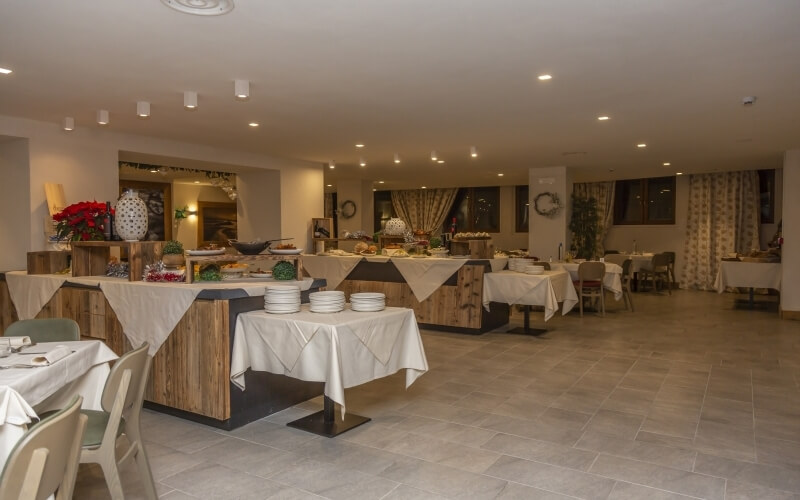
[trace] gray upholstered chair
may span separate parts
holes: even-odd
[[[669,286],[669,256],[665,253],[660,253],[653,256],[649,265],[647,266],[643,266],[639,271],[639,278],[643,281],[651,280],[653,292],[658,290],[657,284],[661,283],[662,287],[666,286],[669,294],[671,295],[671,286]]]
[[[605,275],[605,263],[596,261],[587,261],[579,264],[578,271],[578,280],[573,282],[579,297],[579,307],[581,318],[583,315],[583,300],[586,296],[590,298],[595,297],[599,299],[601,314],[603,317],[605,312],[604,296],[603,279]]]
[[[618,254],[606,254],[604,257],[604,261],[622,266],[625,260],[628,260],[628,257],[625,255],[616,253]]]
[[[36,343],[45,342],[74,341],[80,340],[80,329],[78,324],[74,320],[67,318],[44,318],[38,319],[21,320],[13,323],[6,328],[3,336],[10,337],[17,337],[26,336],[30,337],[31,341]]]
[[[65,408],[53,414],[28,430],[13,448],[0,475],[0,499],[43,500],[55,494],[55,500],[68,500],[72,498],[78,468],[81,442],[88,418],[80,413],[82,397],[75,397]]]

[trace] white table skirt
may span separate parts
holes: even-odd
[[[732,261],[721,261],[714,287],[719,293],[723,293],[727,287],[740,287],[765,288],[779,290],[781,289],[781,263],[775,263],[743,262]]]
[[[622,268],[618,265],[610,262],[605,262],[606,273],[603,280],[604,288],[612,292],[616,301],[623,298],[623,293],[621,281]],[[578,280],[578,263],[563,263],[559,264],[553,264],[553,268],[560,267],[568,271],[573,282]]]
[[[644,254],[621,254],[631,259],[631,273],[639,273],[642,267],[649,267],[652,260],[654,254],[650,253],[646,253]]]
[[[406,369],[406,388],[429,369],[413,309],[389,308],[379,312],[369,313],[351,311],[349,307],[340,313],[328,314],[311,313],[305,304],[299,313],[282,315],[256,311],[239,314],[237,318],[231,362],[231,382],[245,390],[245,372],[249,369],[285,375],[299,380],[325,382],[325,395],[345,408],[344,390]]]
[[[539,275],[530,275],[513,271],[504,271],[484,274],[483,297],[483,306],[489,311],[489,302],[543,306],[545,310],[545,321],[549,320],[558,308],[558,302],[563,302],[562,314],[566,314],[577,302],[578,298],[568,273],[564,270],[551,270]]]
[[[101,396],[109,370],[108,361],[118,358],[106,345],[99,341],[75,341],[70,342],[43,343],[27,348],[28,351],[42,352],[47,351],[59,345],[65,345],[76,351],[52,365],[44,367],[0,370],[0,470],[16,443],[37,414],[50,410],[63,408],[76,394],[84,397],[82,408],[101,410]],[[13,355],[0,359],[0,365],[7,365],[30,360],[31,355]]]

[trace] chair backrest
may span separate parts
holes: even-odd
[[[604,255],[604,256],[607,255],[617,254],[621,253],[617,250],[605,250]]]
[[[669,264],[669,256],[665,253],[659,253],[654,255],[653,256],[651,262],[651,269],[657,272],[664,272]]]
[[[81,442],[87,419],[80,411],[82,398],[77,396],[66,407],[34,426],[23,435],[10,453],[0,476],[0,498],[43,500],[58,490],[58,499],[71,498],[78,467]]]
[[[631,277],[632,259],[628,258],[626,258],[623,262],[621,268],[622,266],[622,272],[621,276],[623,280],[632,278]]]
[[[622,266],[623,262],[629,258],[625,255],[619,254],[607,254],[604,258],[605,262],[607,262],[615,264]]]
[[[597,261],[587,261],[579,264],[578,269],[578,276],[580,281],[594,281],[603,279],[605,274],[605,263]]]
[[[109,374],[104,387],[101,401],[102,407],[106,412],[111,412],[122,382],[125,370],[130,370],[130,381],[125,398],[122,410],[122,418],[127,418],[133,408],[138,411],[142,404],[142,398],[149,369],[149,362],[148,353],[149,345],[146,341],[137,349],[127,352],[116,361]]]
[[[74,320],[67,318],[43,318],[37,319],[21,320],[13,323],[6,328],[3,336],[10,337],[15,337],[28,336],[34,342],[80,341],[80,329],[78,324]]]
[[[672,251],[667,251],[669,252],[663,252],[663,254],[667,256],[669,265],[674,265],[676,256],[676,253]]]

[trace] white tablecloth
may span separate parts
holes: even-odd
[[[11,300],[14,305],[20,320],[33,319],[50,300],[55,293],[64,283],[67,279],[67,275],[56,275],[52,274],[40,275],[29,275],[24,271],[11,271],[5,273],[5,279],[8,287]]]
[[[621,254],[631,259],[631,273],[639,273],[642,267],[649,267],[653,257],[654,253],[647,253],[643,254]]]
[[[724,292],[727,287],[740,287],[765,288],[781,290],[781,263],[761,263],[751,262],[721,261],[720,266],[715,283],[715,289],[720,293]]]
[[[604,288],[612,292],[616,300],[620,300],[623,296],[621,280],[622,269],[619,265],[605,261],[605,273],[603,281]],[[571,278],[574,282],[578,280],[578,263],[561,263],[552,265],[553,268],[560,267],[569,272]]]
[[[37,417],[36,413],[64,407],[76,394],[84,397],[83,408],[101,410],[101,396],[109,370],[108,361],[118,358],[106,345],[99,341],[75,341],[71,342],[41,343],[28,348],[21,354],[0,358],[0,366],[29,362],[33,356],[24,352],[46,352],[60,345],[66,345],[75,352],[51,365],[38,368],[0,369],[0,470],[14,445],[25,432],[27,424]]]
[[[564,270],[551,270],[539,275],[530,275],[513,271],[502,271],[495,273],[488,273],[484,275],[483,295],[483,306],[489,311],[489,302],[543,306],[545,310],[545,321],[549,320],[558,308],[558,302],[563,302],[562,315],[570,311],[577,302],[578,298],[568,272]]]
[[[392,262],[401,274],[419,302],[425,300],[466,263],[467,259],[430,258],[393,258]]]
[[[341,405],[343,413],[345,408],[344,389],[395,373],[401,369],[406,369],[406,388],[429,369],[413,310],[389,307],[383,311],[371,313],[355,312],[348,308],[339,313],[331,314],[312,313],[305,304],[300,313],[281,315],[255,311],[238,314],[231,360],[231,382],[245,390],[245,372],[249,369],[270,372],[308,381],[325,382],[325,395]]]
[[[364,257],[357,255],[345,256],[303,255],[302,260],[304,269],[312,277],[326,279],[328,290],[335,290],[339,285]]]

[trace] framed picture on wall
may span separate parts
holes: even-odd
[[[215,202],[208,202],[198,201],[198,235],[197,240],[199,246],[212,242],[219,243],[227,245],[229,239],[237,239],[238,235],[237,224],[237,207],[236,203]]]
[[[171,183],[146,182],[142,181],[119,180],[120,194],[129,189],[134,189],[147,206],[148,212],[148,230],[143,240],[150,241],[164,241],[172,239],[172,228]]]

